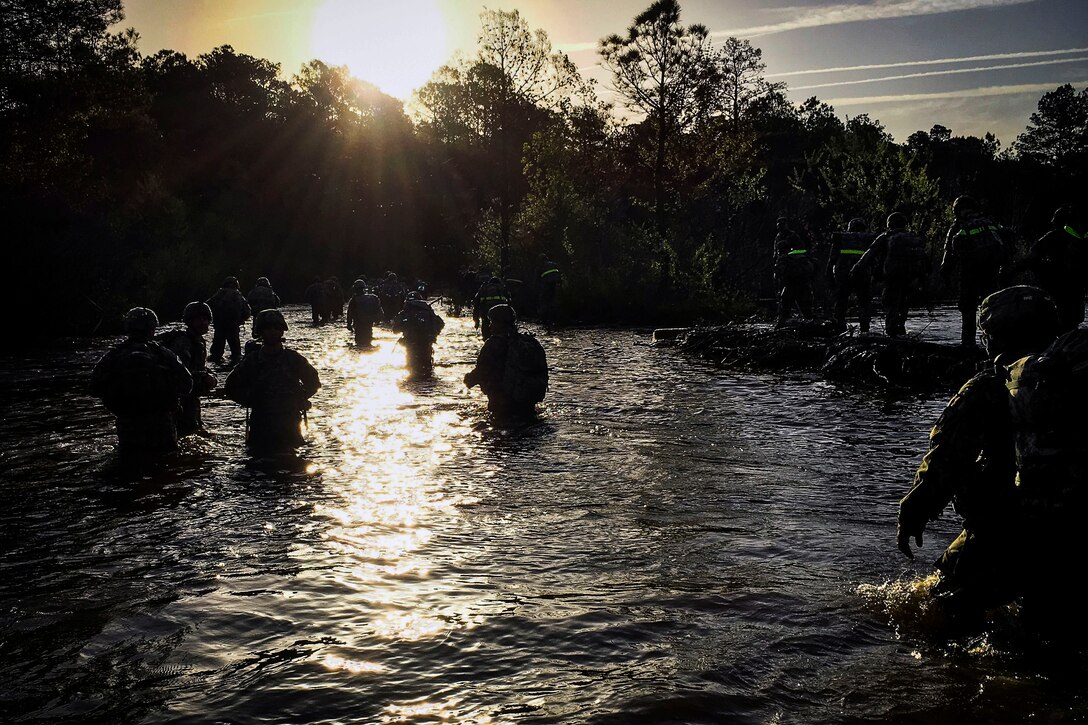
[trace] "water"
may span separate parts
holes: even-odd
[[[541,336],[552,366],[552,386],[539,423],[511,431],[489,425],[478,389],[468,394],[460,381],[480,346],[469,321],[448,317],[433,381],[409,381],[392,333],[378,330],[374,351],[355,351],[344,328],[310,328],[302,308],[289,308],[289,342],[316,364],[324,384],[309,415],[309,443],[297,460],[271,466],[245,459],[243,411],[214,397],[204,410],[213,438],[186,440],[181,456],[152,470],[128,471],[114,465],[112,419],[85,391],[88,372],[105,343],[71,342],[54,350],[7,357],[1,379],[9,401],[3,422],[0,600],[0,719],[15,722],[331,723],[336,722],[615,722],[1072,721],[1087,718],[1082,664],[1058,663],[1002,631],[949,639],[922,605],[920,577],[958,529],[954,513],[931,526],[917,561],[908,563],[895,548],[895,514],[946,397],[877,400],[809,377],[738,376],[649,344],[649,330],[567,330]],[[931,339],[956,339],[955,315],[946,310],[907,324]]]

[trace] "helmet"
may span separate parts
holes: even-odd
[[[260,312],[255,318],[253,323],[252,330],[254,336],[260,336],[263,332],[265,328],[270,327],[286,331],[288,330],[288,325],[282,313],[276,309],[267,309]]]
[[[863,232],[867,231],[867,224],[862,218],[855,218],[850,220],[847,226],[847,232]]]
[[[239,289],[239,282],[237,278],[233,276],[228,276],[223,282],[221,286],[225,288]]]
[[[353,292],[357,294],[361,294],[367,291],[367,284],[365,280],[361,279],[358,279],[353,282],[352,287]]]
[[[150,339],[159,323],[156,315],[151,309],[142,307],[137,307],[129,310],[125,315],[123,325],[125,333],[133,337],[139,337],[145,339]]]
[[[421,297],[418,291],[411,291],[407,293],[405,300],[409,301],[416,300],[420,300]]]
[[[976,201],[973,197],[966,195],[961,195],[954,200],[952,207],[953,213],[958,216],[964,213],[971,211],[976,210],[978,205]]]
[[[1019,285],[1000,290],[984,298],[978,308],[978,327],[982,332],[986,348],[991,357],[1007,352],[1040,349],[1050,342],[1060,331],[1060,324],[1055,304],[1050,296],[1038,287]]]
[[[505,304],[501,304],[491,307],[488,311],[488,318],[492,323],[507,324],[512,325],[516,323],[516,312],[512,306]]]
[[[905,215],[900,212],[892,212],[887,218],[886,223],[888,230],[897,229],[905,229],[907,226],[907,219]]]
[[[256,281],[256,286],[261,287],[270,287],[270,280],[266,277],[259,277]]]
[[[188,323],[197,318],[205,318],[211,321],[213,316],[210,306],[203,302],[195,301],[187,304],[184,309],[182,318],[183,322]]]
[[[429,310],[430,308],[426,301],[425,301],[417,297],[414,298],[410,297],[406,300],[405,307],[409,309],[424,310]]]
[[[501,284],[501,282],[500,278],[496,276],[493,276],[489,278],[488,283],[491,284]]]

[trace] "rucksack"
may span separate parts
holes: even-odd
[[[501,389],[517,404],[534,404],[543,401],[548,388],[548,368],[544,349],[533,335],[525,333],[513,333],[508,341],[506,360]]]
[[[923,241],[917,236],[909,232],[903,231],[897,231],[889,236],[883,271],[885,278],[917,278],[924,274],[927,259]]]
[[[1084,414],[1088,403],[1088,330],[1078,329],[1061,336],[1041,353],[1020,359],[1008,366],[1008,380],[1018,473],[1017,485],[1029,505],[1062,508],[1084,497],[1088,464],[1088,438],[1085,434]]]
[[[379,298],[370,292],[355,296],[357,313],[362,320],[373,323],[379,321],[382,316],[382,306]]]
[[[112,358],[102,394],[103,403],[111,413],[123,416],[175,411],[178,406],[177,375],[165,355],[174,355],[155,343],[142,343],[120,347]]]

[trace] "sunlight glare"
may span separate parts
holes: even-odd
[[[423,85],[448,58],[446,22],[436,0],[400,0],[394,3],[369,0],[326,0],[315,13],[311,43],[312,51],[316,58],[332,65],[347,65],[353,77],[373,84],[388,94],[406,101],[415,89]]]

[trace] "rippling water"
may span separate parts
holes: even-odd
[[[877,399],[811,378],[730,375],[649,343],[649,330],[576,329],[540,335],[552,366],[552,386],[539,423],[512,431],[490,426],[479,390],[467,393],[461,382],[480,344],[468,321],[451,317],[437,347],[434,380],[410,381],[394,335],[378,330],[374,350],[356,351],[341,327],[311,328],[301,307],[288,309],[289,342],[316,364],[324,384],[308,417],[308,444],[297,459],[277,467],[247,460],[243,451],[244,413],[228,400],[210,399],[204,417],[215,436],[187,440],[179,457],[151,470],[127,471],[114,464],[112,419],[85,391],[89,371],[105,343],[72,342],[55,350],[6,357],[0,375],[9,403],[4,421],[0,647],[0,719],[19,722],[610,722],[1075,721],[1087,717],[1082,665],[1057,664],[999,632],[950,641],[919,602],[929,564],[958,530],[951,514],[930,529],[922,555],[912,565],[894,548],[895,515],[945,398]],[[954,312],[909,322],[930,339],[956,339]]]

